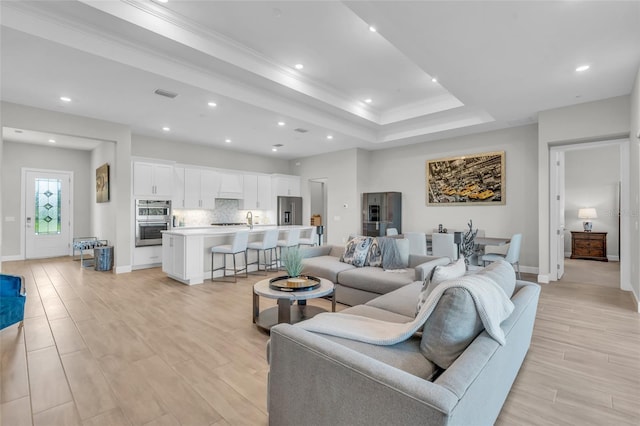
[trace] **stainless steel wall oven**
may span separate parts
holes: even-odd
[[[170,229],[171,215],[171,201],[165,200],[136,200],[135,210],[136,222],[135,247],[147,246],[162,245],[162,236],[161,231]]]

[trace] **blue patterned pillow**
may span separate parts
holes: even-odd
[[[365,266],[367,258],[372,241],[372,237],[357,236],[347,242],[344,253],[341,259],[342,262],[359,267]]]
[[[382,253],[379,241],[379,239],[374,237],[372,240],[369,250],[366,262],[365,261],[365,266],[380,267],[382,266]]]

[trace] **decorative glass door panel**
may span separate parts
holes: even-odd
[[[35,183],[35,223],[34,230],[36,235],[43,235],[60,234],[61,230],[61,190],[62,182],[58,179],[48,179],[36,178]]]

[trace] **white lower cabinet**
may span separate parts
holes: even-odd
[[[135,247],[133,251],[133,269],[142,269],[146,267],[152,267],[157,266],[162,263],[162,246],[149,246],[145,247]]]
[[[172,235],[163,233],[162,256],[162,271],[172,278],[186,284],[190,285],[203,283],[204,279],[203,248],[203,238],[196,236]]]

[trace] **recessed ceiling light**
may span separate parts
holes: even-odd
[[[270,149],[274,152],[277,152],[278,149],[276,147],[272,147],[272,149]]]
[[[370,98],[368,98],[363,101],[368,104],[372,103],[372,99]]]
[[[438,81],[436,77],[434,77],[430,80],[434,83],[438,83],[436,82]]]
[[[327,135],[327,139],[330,140],[334,139],[333,138],[333,136],[331,135]]]
[[[373,33],[377,32],[377,29],[373,26],[369,26],[369,31],[371,32],[375,32]]]
[[[55,143],[57,142],[53,139],[49,139],[48,142],[51,143]]]
[[[297,70],[302,70],[304,67],[304,65],[299,63],[294,66]]]
[[[162,128],[163,131],[168,132],[171,130],[170,127],[168,127],[166,126]]]
[[[577,73],[578,72],[583,72],[589,69],[590,67],[590,65],[583,65],[581,66],[580,66],[575,69]]]
[[[231,139],[225,139],[225,143],[231,143]]]
[[[63,96],[59,98],[61,99],[60,100],[64,102],[71,102],[71,98]]]
[[[280,121],[276,124],[278,124],[278,126],[285,126],[286,123],[282,121]]]
[[[212,107],[216,107],[218,105],[215,102],[211,101],[212,102],[208,102],[208,106]]]

